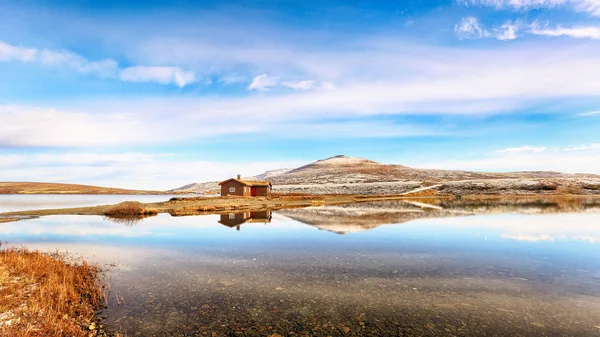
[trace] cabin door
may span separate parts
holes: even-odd
[[[256,187],[251,187],[251,196],[255,196],[257,195],[257,191]]]

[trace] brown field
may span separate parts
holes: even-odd
[[[165,192],[161,191],[132,190],[116,188],[71,184],[50,183],[30,182],[0,182],[0,194],[135,194],[166,194]]]
[[[61,255],[52,256],[35,251],[29,251],[24,249],[4,247],[0,249],[0,337],[55,336],[97,336],[100,332],[96,313],[105,303],[105,290],[101,282],[99,268],[84,261],[76,265],[67,263]]]

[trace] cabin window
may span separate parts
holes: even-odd
[[[231,186],[233,187],[229,187],[229,192],[235,192],[235,187]]]
[[[231,220],[235,219],[235,214],[233,213],[229,213],[229,219]]]

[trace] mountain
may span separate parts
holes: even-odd
[[[501,191],[506,184],[510,189],[525,190],[556,190],[564,186],[554,180],[559,179],[563,183],[567,180],[578,179],[578,188],[589,186],[595,186],[600,176],[591,174],[570,174],[548,171],[514,172],[503,173],[411,168],[406,166],[382,164],[368,159],[339,155],[311,163],[294,169],[284,169],[268,171],[262,174],[252,177],[244,177],[244,179],[270,180],[273,184],[275,192],[287,193],[338,194],[399,194],[425,186],[445,183],[448,193],[460,193],[460,189],[465,187],[462,182],[469,181],[468,188],[464,193],[483,191]],[[207,182],[185,185],[170,192],[218,193],[218,182]],[[595,180],[588,183],[582,180],[589,179]],[[572,187],[568,181],[566,187]]]

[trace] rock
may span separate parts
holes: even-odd
[[[223,285],[223,286],[227,287],[231,286],[235,284],[235,282],[228,280],[222,280],[218,282],[220,283],[219,284]]]

